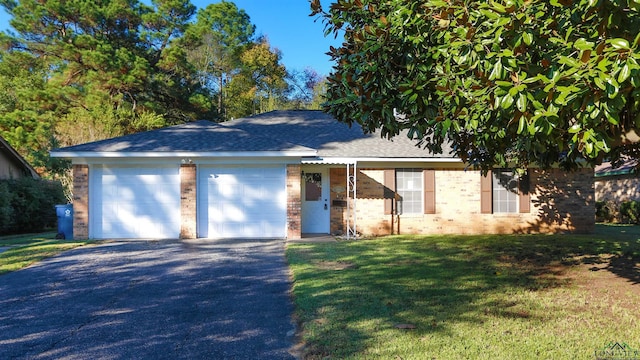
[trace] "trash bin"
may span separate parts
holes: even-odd
[[[57,217],[57,229],[58,233],[56,237],[57,238],[73,240],[73,204],[67,204],[65,205],[55,205]]]

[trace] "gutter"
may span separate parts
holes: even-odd
[[[328,158],[317,157],[311,158],[307,157],[302,159],[302,164],[349,164],[373,162],[411,162],[434,163],[462,163],[462,160],[458,158],[413,158],[397,157],[399,158],[391,157],[326,157]]]

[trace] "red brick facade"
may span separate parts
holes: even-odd
[[[183,164],[180,168],[181,210],[180,212],[181,216],[180,239],[193,239],[197,237],[196,228],[197,219],[196,218],[197,193],[196,176],[197,171],[195,164]]]
[[[286,170],[287,213],[287,239],[301,239],[301,216],[302,212],[301,207],[301,164],[288,164]]]
[[[624,201],[636,201],[640,200],[640,177],[635,173],[629,174],[609,176],[595,178],[595,191],[596,201],[610,201],[616,203],[620,203]]]
[[[88,231],[89,217],[89,169],[88,165],[73,165],[72,169],[73,183],[73,207],[74,211],[73,216],[73,233],[74,239],[82,240],[87,239],[89,235]]]
[[[529,171],[530,189],[527,212],[511,213],[483,213],[481,206],[481,172],[461,169],[432,169],[428,172],[428,198],[430,203],[424,214],[396,215],[385,211],[385,201],[389,202],[389,192],[396,191],[385,185],[385,169],[358,169],[357,180],[357,201],[347,200],[345,167],[330,168],[330,228],[332,234],[344,234],[348,215],[350,225],[356,223],[358,232],[364,235],[378,235],[416,233],[425,234],[471,234],[526,233],[589,232],[595,227],[594,206],[595,199],[592,170],[588,169],[568,174],[559,170],[545,171],[533,169]],[[189,164],[180,166],[181,190],[181,238],[195,238],[197,222],[197,166]],[[88,239],[89,233],[89,167],[85,165],[73,165],[74,189],[74,239]],[[301,164],[290,164],[286,166],[287,222],[286,235],[288,239],[299,239],[301,235],[302,206],[301,199]],[[351,212],[346,211],[345,201],[350,201]]]
[[[385,198],[384,169],[359,169],[357,181],[357,193],[355,217],[358,232],[365,235],[375,235],[417,233],[424,234],[470,234],[591,232],[594,226],[594,195],[592,169],[587,169],[573,173],[566,173],[559,170],[543,171],[534,169],[529,171],[530,183],[529,212],[507,213],[481,213],[481,172],[460,169],[436,169],[434,189],[435,203],[435,214],[385,215],[384,206]],[[332,200],[345,200],[345,194],[340,191],[345,185],[345,168],[332,168],[330,175]],[[344,232],[347,214],[346,207],[331,206],[331,232],[340,234]],[[355,220],[351,216],[350,223]]]

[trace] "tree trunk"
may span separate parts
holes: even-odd
[[[222,71],[219,76],[219,85],[218,104],[218,112],[219,116],[222,116],[222,107],[223,87],[223,78]]]

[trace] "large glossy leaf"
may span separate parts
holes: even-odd
[[[375,1],[375,13],[342,10],[326,14],[325,21],[341,29],[344,23],[356,30],[362,26],[371,26],[383,15],[389,19],[405,13],[397,28],[378,29],[385,35],[366,40],[375,43],[368,47],[358,44],[347,35],[341,55],[337,57],[336,77],[349,75],[354,79],[368,77],[373,84],[382,84],[392,77],[385,101],[363,97],[361,107],[341,102],[350,93],[356,91],[337,82],[328,89],[328,111],[346,122],[365,116],[363,108],[373,109],[375,115],[367,116],[367,125],[374,128],[393,124],[394,120],[376,117],[388,105],[411,107],[410,123],[422,128],[427,149],[437,149],[448,141],[461,156],[484,168],[506,164],[535,164],[544,167],[556,164],[575,165],[584,159],[595,163],[608,150],[613,158],[623,148],[616,144],[622,124],[636,124],[625,119],[639,119],[640,47],[640,19],[633,2],[584,0],[520,1],[406,1]],[[407,101],[407,89],[394,90],[394,84],[424,86],[414,104]],[[377,72],[367,71],[371,63],[378,63]],[[435,109],[436,117],[426,115],[425,108]],[[439,118],[436,122],[424,124],[424,118]],[[353,0],[340,0],[343,7]],[[452,125],[443,125],[446,119],[452,119]]]

